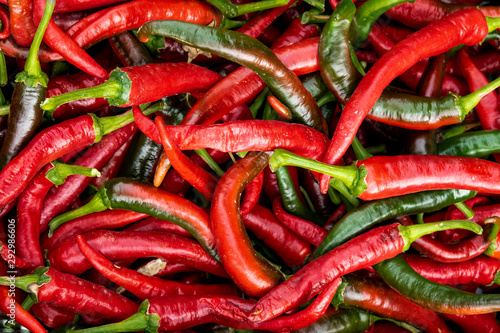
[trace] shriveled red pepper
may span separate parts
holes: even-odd
[[[338,162],[349,146],[355,134],[361,123],[375,103],[385,87],[395,78],[423,58],[439,54],[461,43],[471,45],[481,42],[488,32],[488,26],[483,14],[478,9],[470,9],[455,13],[418,31],[405,40],[399,43],[389,52],[380,58],[362,79],[343,110],[339,123],[330,143],[329,147],[322,160],[330,165]],[[322,175],[320,180],[322,192],[326,194],[330,177],[326,175]],[[426,47],[421,47],[425,40]]]
[[[222,264],[229,275],[239,288],[249,295],[256,297],[261,297],[281,282],[283,277],[280,272],[256,253],[244,228],[239,211],[241,194],[248,183],[269,163],[269,153],[249,153],[245,158],[241,159],[230,168],[219,181],[216,186],[211,208],[211,226],[214,233],[217,250]]]
[[[95,250],[87,243],[82,235],[78,235],[76,239],[79,249],[88,261],[102,274],[118,285],[123,287],[130,292],[142,300],[169,295],[206,295],[215,294],[236,296],[236,288],[231,284],[185,284],[174,281],[163,280],[157,277],[144,275],[126,267],[118,267],[106,259],[107,258]]]
[[[197,269],[227,278],[227,274],[220,264],[214,259],[194,240],[164,232],[148,232],[142,231],[138,232],[118,231],[96,230],[84,235],[86,241],[95,249],[100,252],[107,258],[112,261],[134,258],[151,257],[158,257],[170,261],[184,264]],[[68,238],[55,249],[49,253],[47,257],[53,267],[65,272],[79,275],[92,267],[79,250],[74,238]]]

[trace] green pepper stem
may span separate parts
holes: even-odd
[[[38,77],[45,76],[45,81],[43,85],[46,86],[47,84],[47,79],[46,75],[42,71],[40,63],[37,56],[39,48],[41,44],[44,34],[52,15],[55,5],[56,0],[47,0],[45,5],[45,9],[42,17],[32,42],[28,56],[25,64],[24,71],[30,76],[34,77]]]
[[[269,93],[269,88],[266,87],[252,103],[249,107],[252,114],[253,118],[257,118],[258,111],[259,111],[263,104],[267,101],[267,97]]]
[[[45,177],[57,186],[63,184],[68,176],[73,175],[81,175],[89,177],[100,177],[100,173],[97,169],[93,168],[89,168],[81,166],[75,165],[70,165],[56,161],[53,161],[52,164],[54,167],[47,171]]]
[[[272,171],[275,172],[279,167],[287,165],[299,167],[322,173],[339,179],[350,189],[354,188],[359,177],[359,168],[353,165],[349,166],[340,166],[330,165],[297,155],[282,149],[276,149],[271,157],[269,165]]]
[[[220,178],[224,175],[224,172],[220,167],[213,159],[210,155],[206,150],[207,149],[197,149],[199,150],[195,150],[195,153],[199,155],[210,167]]]
[[[56,107],[63,104],[73,101],[90,98],[118,98],[122,91],[122,87],[120,83],[114,80],[108,80],[102,84],[94,87],[85,88],[58,95],[48,98],[41,104],[41,108],[47,112],[50,117],[56,108]]]
[[[329,91],[327,92],[317,100],[317,103],[319,107],[320,107],[330,102],[332,102],[336,101],[336,99],[334,95]]]
[[[26,275],[20,276],[15,278],[11,278],[6,276],[0,277],[0,286],[10,286],[13,282],[15,286],[15,287],[21,289],[26,292],[30,292],[29,286],[38,283],[38,279],[39,277],[35,274],[28,274]]]
[[[490,93],[496,89],[500,86],[500,78],[497,78],[484,86],[466,96],[456,96],[456,104],[457,108],[461,111],[462,115],[461,116],[461,120],[463,120],[467,114],[469,112],[479,103],[482,98]]]
[[[492,32],[500,28],[500,17],[486,17],[486,21],[488,26],[488,31],[491,32]]]
[[[456,207],[458,209],[465,215],[467,219],[470,219],[475,216],[473,215],[475,214],[473,210],[463,202],[458,202],[454,204]]]
[[[228,0],[208,0],[208,2],[215,6],[222,12],[224,16],[228,18],[232,18],[249,13],[255,12],[282,6],[287,5],[289,1],[287,0],[266,0],[260,1],[244,4],[239,4],[237,5],[232,3]]]
[[[327,192],[330,199],[333,204],[338,205],[342,203],[342,200],[338,192],[334,189],[330,187],[329,187]]]
[[[35,304],[35,301],[31,295],[28,295],[24,300],[21,305],[24,310],[29,311],[33,304]]]
[[[482,126],[480,122],[472,122],[474,123],[469,123],[455,126],[447,130],[442,132],[441,135],[442,139],[445,140],[450,138],[464,133],[476,127]]]
[[[350,193],[349,190],[343,182],[336,178],[331,178],[330,182],[330,186],[339,192],[341,196],[341,198],[345,199],[344,202],[346,204],[349,211],[359,206],[360,203],[359,200]]]
[[[97,212],[105,211],[109,206],[108,201],[103,189],[101,187],[101,190],[95,194],[93,198],[89,202],[82,206],[57,216],[49,222],[49,237],[51,237],[56,229],[61,225],[69,221],[82,216]]]
[[[301,23],[304,24],[323,24],[327,23],[331,16],[327,15],[321,15],[313,13],[307,11],[302,14],[301,19]]]
[[[362,145],[356,136],[355,136],[351,145],[354,151],[356,158],[361,161],[362,160],[372,157],[372,156]]]
[[[405,245],[403,251],[408,250],[412,242],[421,237],[425,235],[430,234],[434,232],[452,229],[464,229],[469,230],[477,234],[482,234],[482,228],[477,224],[473,222],[461,220],[455,220],[451,221],[445,221],[430,223],[410,225],[411,226],[400,226],[399,228],[401,236],[404,240]]]
[[[11,106],[9,103],[8,105],[4,105],[0,106],[0,116],[7,115],[10,113],[10,106]]]
[[[1,87],[5,86],[8,82],[8,76],[5,57],[4,52],[0,50],[0,87]]]

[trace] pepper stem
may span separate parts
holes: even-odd
[[[486,17],[485,16],[488,27],[488,32],[492,32],[500,28],[500,17]]]
[[[34,87],[39,84],[46,87],[48,82],[48,76],[42,71],[40,63],[37,56],[44,34],[52,15],[55,5],[55,0],[46,0],[45,9],[42,17],[36,32],[25,64],[24,71],[17,76],[16,77],[16,82],[23,81],[29,86]]]
[[[425,235],[440,231],[452,229],[464,229],[469,230],[477,234],[482,234],[482,228],[477,224],[473,222],[461,220],[454,220],[450,221],[445,221],[430,223],[410,225],[411,226],[400,226],[399,228],[401,236],[404,240],[405,245],[403,251],[405,251],[409,249],[412,242],[421,237]]]
[[[113,80],[108,80],[102,84],[94,87],[85,88],[76,90],[66,93],[58,95],[48,98],[41,104],[41,108],[47,112],[48,116],[51,116],[55,109],[60,105],[73,101],[90,98],[114,98],[118,97],[121,92],[121,87],[120,83]]]
[[[115,323],[92,328],[72,330],[72,332],[77,333],[111,333],[130,332],[143,331],[147,333],[158,332],[159,326],[160,328],[159,321],[160,319],[158,314],[149,314],[149,301],[145,299],[141,304],[137,313],[126,319],[120,322]]]
[[[366,159],[372,157],[372,156],[362,145],[356,136],[355,136],[351,145],[354,151],[356,158],[361,161]]]
[[[463,202],[458,202],[454,204],[456,208],[460,210],[466,217],[467,219],[471,219],[475,214],[473,210]]]
[[[227,0],[208,0],[208,2],[215,6],[222,12],[225,17],[230,18],[234,18],[238,16],[254,12],[278,7],[283,6],[288,4],[289,0],[266,0],[260,1],[244,4],[234,4]]]
[[[500,86],[500,78],[497,78],[486,85],[473,92],[468,95],[464,96],[456,96],[456,104],[457,108],[461,111],[461,121],[464,119],[468,112],[469,112],[479,103],[482,98],[490,93],[496,89]]]
[[[212,171],[213,171],[220,177],[224,176],[224,172],[222,169],[215,161],[206,150],[207,149],[197,149],[199,150],[195,150],[195,153],[199,155],[210,167]]]
[[[0,116],[7,115],[10,113],[10,106],[11,106],[9,103],[8,105],[4,105],[0,106]]]
[[[287,165],[299,167],[322,173],[323,173],[341,180],[349,189],[354,189],[359,178],[360,170],[355,165],[347,166],[342,166],[330,165],[297,155],[282,149],[275,149],[273,154],[270,159],[269,166],[274,173],[279,167]]]
[[[8,77],[7,69],[6,65],[6,61],[4,52],[0,50],[0,87],[2,87],[6,85],[9,82]]]
[[[54,167],[47,171],[45,177],[57,186],[63,184],[68,176],[73,175],[81,175],[89,177],[100,177],[100,173],[97,169],[93,168],[89,168],[81,166],[75,165],[70,165],[57,161],[53,161],[52,164]]]
[[[56,229],[61,225],[69,221],[82,216],[97,212],[105,211],[109,207],[109,202],[106,195],[104,188],[101,188],[94,196],[89,202],[82,206],[55,217],[49,223],[49,237],[51,237]]]

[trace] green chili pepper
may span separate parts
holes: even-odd
[[[300,122],[327,134],[327,127],[325,119],[311,94],[304,88],[298,77],[285,66],[270,49],[256,39],[238,32],[172,20],[147,22],[138,30],[139,40],[146,41],[150,35],[160,35],[171,38],[186,45],[210,52],[247,67],[255,72],[267,85],[273,94],[287,106],[291,112],[294,121]]]
[[[437,146],[439,155],[465,156],[468,157],[483,157],[491,154],[500,152],[500,130],[485,130],[481,131],[468,132],[454,136],[441,142]]]
[[[454,203],[469,199],[474,196],[477,192],[462,190],[437,190],[416,193],[369,202],[349,212],[340,220],[334,226],[323,240],[314,253],[314,259],[324,254],[328,251],[342,244],[357,235],[383,221],[400,216],[437,211]]]

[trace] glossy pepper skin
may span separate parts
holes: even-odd
[[[479,314],[492,312],[496,312],[500,307],[500,295],[496,294],[472,294],[430,281],[421,276],[412,269],[404,260],[401,256],[398,256],[374,266],[375,271],[383,278],[386,283],[396,290],[406,298],[424,307],[435,311],[454,314]]]
[[[282,281],[282,275],[273,266],[258,255],[253,248],[244,227],[239,211],[241,194],[246,186],[267,164],[269,160],[269,153],[250,153],[231,167],[218,182],[214,194],[211,209],[211,226],[214,234],[216,245],[222,264],[236,285],[246,293],[254,297],[261,297]]]
[[[326,122],[315,101],[303,86],[297,76],[286,67],[276,56],[272,51],[256,40],[246,35],[227,30],[201,26],[179,21],[164,21],[160,22],[151,22],[142,26],[138,33],[139,40],[146,41],[149,35],[154,34],[162,35],[184,43],[219,55],[248,67],[258,74],[280,100],[290,109],[294,120],[315,128],[321,132],[326,133]]]
[[[488,28],[484,16],[479,10],[470,9],[455,13],[420,30],[402,42],[398,43],[391,51],[382,56],[363,78],[360,82],[343,111],[338,125],[328,149],[322,160],[327,163],[334,164],[339,160],[347,149],[362,121],[373,106],[385,87],[396,77],[421,59],[441,53],[461,43],[472,45],[482,41],[488,32]],[[323,193],[327,192],[329,177],[325,175],[321,177],[321,186]],[[426,40],[426,47],[421,47],[421,42]],[[414,51],[408,57],[408,50]]]

